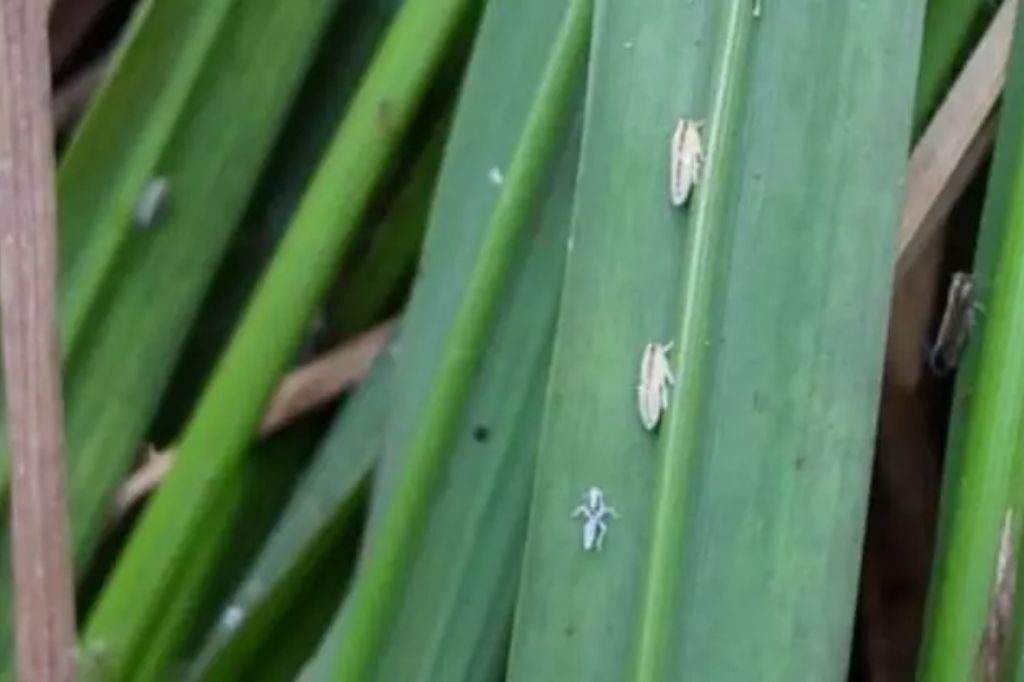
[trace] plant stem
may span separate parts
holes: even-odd
[[[74,679],[74,601],[66,508],[60,358],[56,320],[56,231],[49,81],[50,77],[46,25],[49,4],[43,0],[5,0],[0,7],[0,176],[0,295],[2,302],[4,369],[13,477],[12,495],[13,567],[16,598],[16,656],[19,679],[65,682]]]

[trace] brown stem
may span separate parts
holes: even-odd
[[[47,0],[3,0],[0,4],[0,260],[0,304],[2,308],[3,348],[12,476],[11,490],[17,669],[20,681],[63,682],[74,679],[74,606],[65,493],[61,385],[56,323],[56,238],[47,30]]]

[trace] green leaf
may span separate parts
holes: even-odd
[[[438,492],[425,515],[422,539],[413,550],[408,576],[382,649],[374,666],[374,680],[468,680],[481,658],[500,659],[514,600],[521,546],[524,536],[550,344],[559,293],[576,163],[575,136],[567,136],[567,150],[558,161],[547,201],[539,201],[535,223],[539,225],[505,296],[482,363],[448,453],[449,463],[441,477]],[[321,659],[332,660],[332,653],[347,644],[345,627],[341,624],[321,647]],[[459,230],[472,229],[471,220],[442,231],[432,244],[459,238]],[[402,344],[419,337],[414,328],[403,329]],[[455,156],[451,162],[463,164],[477,154]],[[433,299],[418,298],[421,307],[433,308]],[[445,271],[438,271],[437,278],[452,281]],[[343,609],[337,617],[342,623],[347,615]],[[392,451],[389,455],[401,458],[405,453]],[[422,330],[425,338],[434,334],[429,330]]]
[[[341,532],[352,525],[351,512],[381,446],[380,430],[388,395],[381,389],[387,381],[379,376],[385,368],[379,359],[374,376],[353,404],[347,405],[322,447],[318,448],[304,485],[296,494],[256,563],[247,572],[248,578],[233,598],[221,601],[227,624],[235,620],[225,612],[246,613],[242,626],[222,627],[212,633],[195,667],[195,676],[214,679],[243,676],[246,669],[254,669],[254,656],[286,610],[301,610],[292,602],[305,598],[310,589],[301,582],[309,573],[324,572],[320,567]],[[351,284],[345,289],[359,294],[353,306],[341,306],[348,319],[365,323],[377,318],[400,283],[419,246],[426,220],[417,209],[429,203],[447,125],[441,124],[411,171],[411,181],[403,187],[384,219],[374,227],[374,241],[357,268],[347,278]],[[310,600],[318,611],[325,609],[324,599]],[[279,457],[293,457],[295,452],[280,452]],[[300,425],[288,431],[307,430]],[[334,611],[326,604],[327,615]]]
[[[986,629],[999,592],[1007,587],[997,584],[997,564],[1006,561],[1010,572],[1016,572],[1022,512],[1024,508],[1024,455],[1019,427],[1024,394],[1024,218],[1024,129],[1021,125],[1024,99],[1024,14],[1018,14],[999,131],[974,266],[974,275],[981,313],[957,379],[945,465],[940,524],[924,635],[918,673],[922,681],[980,679],[1019,679],[1021,651],[1019,634],[1013,652],[1007,652],[1002,644],[990,649],[986,641]],[[1001,533],[1009,514],[1012,554],[1000,559]],[[994,622],[1002,638],[1012,626],[997,615]],[[998,678],[984,677],[990,665],[1004,674]]]
[[[401,0],[344,0],[343,6],[324,26],[316,54],[302,85],[290,105],[290,112],[263,170],[253,196],[206,296],[161,404],[150,437],[163,445],[178,438],[220,354],[224,351],[248,301],[282,237],[321,158],[381,38],[401,4]],[[376,216],[366,225],[387,233],[391,228],[379,225]],[[389,210],[388,224],[395,224],[394,210]],[[362,282],[353,283],[364,294]]]
[[[372,401],[359,398],[345,409],[338,424],[316,455],[303,488],[297,491],[285,515],[279,520],[274,533],[237,594],[228,599],[218,599],[224,623],[234,623],[239,612],[247,615],[240,626],[217,628],[206,643],[193,670],[193,677],[216,679],[245,677],[247,671],[274,665],[276,670],[299,666],[310,653],[296,649],[285,661],[273,656],[258,656],[267,637],[281,634],[278,623],[286,615],[305,619],[308,628],[297,638],[289,629],[287,637],[299,648],[302,638],[312,639],[311,648],[318,639],[315,622],[325,625],[337,603],[332,604],[322,595],[341,586],[335,582],[322,587],[319,598],[308,596],[311,588],[302,582],[313,575],[337,574],[338,567],[322,567],[323,563],[339,553],[331,551],[337,536],[352,525],[351,508],[367,474],[377,446],[354,445],[369,438],[360,422],[371,421],[375,439],[380,440],[379,425],[384,408],[387,396],[379,389],[384,380],[373,378]],[[373,240],[351,273],[345,273],[341,290],[349,294],[339,307],[354,330],[379,317],[413,265],[426,223],[425,209],[431,195],[448,122],[445,118],[434,126],[434,131],[383,219],[372,223]],[[276,185],[272,197],[260,200],[259,222],[264,229],[272,227],[277,206],[294,191],[292,177],[309,175],[305,165],[295,162],[308,156],[309,136],[321,136],[316,129],[298,137],[282,152],[286,167],[295,167],[282,184]],[[365,3],[366,16],[359,22],[361,38],[381,26],[382,5],[392,5],[392,0]],[[321,120],[325,109],[333,109],[333,99],[304,108],[299,121]],[[351,47],[350,41],[330,41],[336,46],[331,52],[345,54]],[[313,605],[311,619],[296,600]],[[313,75],[318,86],[324,86],[324,74]],[[279,452],[276,456],[294,458],[296,452]],[[308,430],[302,423],[288,431]],[[372,458],[352,457],[352,450]],[[359,470],[359,475],[349,475],[353,466]],[[356,43],[368,49],[365,39]],[[373,404],[372,412],[361,406]],[[235,270],[246,267],[238,261]],[[346,25],[346,32],[358,28]]]
[[[345,335],[364,329],[381,315],[401,291],[415,268],[427,228],[429,211],[434,188],[437,182],[450,122],[446,116],[437,126],[410,172],[406,183],[390,208],[386,219],[374,227],[371,242],[362,256],[340,283],[338,300],[335,304],[334,323]]]
[[[537,233],[532,239],[526,269],[517,271],[471,395],[469,413],[461,415],[443,495],[431,506],[425,533],[434,540],[415,549],[410,587],[405,591],[385,645],[379,678],[438,678],[463,679],[481,667],[489,671],[498,660],[510,613],[518,562],[513,559],[522,541],[536,428],[547,364],[545,359],[557,296],[576,161],[573,153],[562,159],[550,200],[535,198]],[[417,354],[401,356],[406,373],[391,378],[395,400],[407,401],[416,390],[411,370],[438,362],[451,313],[448,293],[464,291],[476,251],[468,251],[462,262],[450,256],[480,234],[479,224],[489,220],[495,202],[477,199],[499,194],[484,170],[505,162],[517,144],[565,8],[535,1],[526,4],[501,1],[490,6],[460,105],[457,132],[451,140],[428,249],[409,315],[417,326],[404,325],[400,345],[416,342]],[[283,520],[274,542],[233,603],[248,615],[234,632],[219,631],[210,646],[220,651],[204,669],[205,680],[237,676],[248,651],[255,651],[268,624],[276,618],[308,555],[335,534],[330,523],[310,523],[309,505],[322,510],[314,518],[332,518],[334,506],[344,504],[344,495],[328,491],[340,477],[331,468],[311,469],[308,493],[297,495],[290,515]],[[323,449],[320,458],[340,459],[363,450],[357,433],[332,437],[344,446]],[[339,626],[324,640],[318,660],[319,676],[327,676],[343,631]],[[504,81],[503,101],[496,106],[494,83]],[[340,420],[354,430],[358,424],[345,412]],[[390,455],[400,467],[403,451],[392,449]],[[242,599],[257,584],[260,598]],[[421,401],[430,385],[419,385]],[[397,425],[394,418],[388,420],[389,432]],[[369,267],[354,272],[371,272],[380,268]]]
[[[913,117],[915,131],[922,131],[939,104],[959,69],[968,56],[971,48],[991,17],[998,3],[991,0],[928,0]]]
[[[746,2],[733,2],[723,15],[715,78],[708,108],[706,153],[699,191],[693,200],[693,213],[688,221],[689,239],[683,264],[684,277],[680,326],[673,342],[682,383],[675,394],[662,434],[660,468],[655,499],[655,513],[643,603],[638,626],[635,680],[653,682],[663,675],[674,644],[675,613],[673,607],[676,578],[684,571],[684,557],[679,551],[678,538],[685,536],[688,518],[677,510],[690,508],[690,495],[695,491],[694,463],[698,461],[702,432],[711,333],[715,309],[715,273],[723,261],[724,225],[732,190],[731,163],[734,156],[731,145],[737,136],[743,93],[741,84],[748,65],[750,32],[753,19]]]
[[[921,3],[764,2],[760,18],[750,18],[751,2],[688,3],[652,0],[628,6],[610,1],[598,3],[571,249],[556,341],[508,676],[509,680],[841,680],[847,662],[871,462],[900,188],[910,133],[911,92],[919,45]],[[641,355],[647,342],[671,342],[676,382],[660,432],[645,432],[637,415],[636,392]],[[669,201],[669,140],[679,117],[704,121],[705,171],[687,206],[674,210]],[[583,550],[580,521],[570,516],[593,485],[616,510],[600,553]]]
[[[280,622],[282,613],[303,590],[304,583],[322,562],[331,544],[351,523],[358,492],[366,483],[383,447],[385,418],[390,395],[393,362],[388,354],[378,360],[371,375],[338,417],[269,539],[242,583],[228,601],[220,622],[207,641],[195,667],[194,678],[199,680],[240,679],[267,641],[276,622]]]
[[[264,0],[234,3],[203,60],[184,101],[170,94],[194,65],[177,63],[191,53],[190,41],[207,39],[194,23],[212,21],[205,3],[172,0],[142,5],[116,71],[99,95],[59,172],[63,266],[73,271],[92,249],[90,235],[119,242],[100,297],[90,302],[90,312],[73,348],[65,347],[65,393],[69,496],[76,566],[82,572],[108,520],[112,495],[137,454],[187,332],[248,199],[317,42],[321,26],[336,0],[305,0],[288,6]],[[168,206],[155,224],[145,230],[131,227],[131,199],[154,173],[169,178]],[[0,580],[0,648],[9,642],[10,580]],[[7,494],[6,456],[0,459],[0,488]],[[81,295],[76,274],[65,281],[63,289]],[[0,554],[7,553],[7,537],[0,541]],[[0,555],[4,572],[10,563]]]
[[[571,2],[536,94],[536,104],[524,123],[522,139],[511,160],[491,220],[484,228],[480,246],[461,300],[457,306],[444,348],[436,364],[436,379],[431,386],[423,413],[415,421],[388,504],[375,528],[346,609],[345,639],[337,652],[334,675],[341,679],[363,679],[372,672],[391,623],[418,534],[422,531],[434,484],[439,479],[486,341],[525,227],[535,208],[535,197],[546,175],[552,147],[564,131],[577,70],[581,64],[589,29],[590,4],[584,0]]]
[[[119,562],[86,627],[86,646],[106,649],[116,678],[139,680],[160,676],[183,633],[162,631],[156,642],[149,641],[165,610],[173,604],[182,585],[195,586],[214,560],[210,555],[189,556],[188,549],[200,542],[222,485],[235,474],[272,391],[300,341],[311,316],[346,249],[372,193],[386,171],[430,79],[441,62],[457,28],[473,4],[467,0],[410,0],[396,17],[305,197],[287,234],[197,408],[178,448],[175,467],[152,501]]]
[[[161,158],[162,171],[172,182],[166,217],[149,231],[132,234],[112,292],[96,314],[67,369],[65,394],[68,407],[68,438],[72,460],[69,479],[78,560],[84,561],[106,519],[110,497],[134,455],[174,365],[169,361],[181,344],[247,201],[286,109],[281,100],[295,91],[322,24],[334,0],[302,0],[304,4],[285,9],[278,4],[242,3],[211,57],[218,66],[206,72],[196,91],[204,100],[188,111]],[[260,49],[253,39],[257,35],[274,42],[278,49]],[[275,71],[275,81],[268,81],[267,71]],[[223,126],[224,116],[233,120],[232,126]]]
[[[65,356],[75,348],[87,318],[116,267],[132,233],[136,205],[151,179],[167,174],[161,160],[208,65],[220,61],[209,57],[224,36],[222,32],[235,0],[157,2],[146,0],[139,5],[115,58],[115,69],[83,120],[62,161],[58,179],[62,245],[61,332]]]
[[[148,655],[134,674],[136,679],[183,679],[195,641],[209,626],[216,614],[214,605],[219,603],[218,593],[235,584],[241,572],[258,549],[286,501],[304,461],[295,451],[290,452],[277,442],[271,441],[254,451],[249,451],[237,475],[226,481],[204,528],[203,540],[191,548],[188,565],[179,580],[177,596],[162,613],[159,627],[150,633],[147,646],[159,655]],[[309,437],[307,433],[280,433],[279,438],[294,441]],[[216,567],[211,573],[204,569],[212,562]]]

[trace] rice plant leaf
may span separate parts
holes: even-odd
[[[701,37],[714,33],[716,15],[710,3],[649,3],[640,11],[613,3],[597,2],[581,159],[566,281],[554,353],[509,670],[509,679],[624,679],[633,648],[631,615],[638,601],[656,442],[643,431],[636,407],[638,367],[645,343],[669,343],[675,284],[682,257],[684,215],[672,210],[669,193],[669,142],[678,118],[703,119],[698,94],[708,81],[710,57],[700,46]],[[602,553],[584,553],[582,527],[571,515],[591,486],[602,490],[621,518],[610,520]]]
[[[90,313],[75,348],[65,348],[65,396],[69,466],[69,493],[76,567],[83,570],[108,519],[109,504],[118,483],[137,454],[186,333],[248,199],[286,111],[287,104],[311,58],[323,22],[336,0],[305,0],[290,6],[256,0],[234,4],[219,30],[185,102],[174,115],[150,107],[163,96],[148,88],[162,88],[183,47],[165,36],[190,40],[196,15],[209,11],[185,1],[165,1],[136,17],[123,60],[98,98],[60,171],[62,250],[70,258],[87,249],[88,234],[127,229],[107,286]],[[149,229],[125,228],[130,213],[107,214],[110,198],[158,172],[171,181],[166,210]],[[162,139],[158,153],[130,178],[111,175],[137,163],[123,156],[131,153],[139,136],[143,147]],[[0,579],[0,651],[8,642],[10,581]],[[6,496],[6,456],[0,458],[0,488]],[[0,540],[0,554],[7,553],[7,537]],[[9,561],[0,556],[0,570],[6,571]]]
[[[317,641],[316,622],[328,621],[336,605],[323,595],[341,587],[337,581],[322,587],[319,599],[308,596],[312,588],[303,582],[311,575],[339,575],[339,567],[322,567],[323,562],[338,558],[333,548],[352,523],[351,517],[381,444],[381,424],[388,396],[382,389],[387,381],[379,376],[392,362],[379,360],[373,378],[346,409],[314,456],[303,485],[296,493],[240,587],[227,598],[215,596],[210,587],[195,589],[210,594],[221,612],[220,625],[213,630],[191,668],[192,678],[242,678],[247,671],[273,664],[276,671],[299,666],[309,654],[296,651],[283,660],[275,656],[258,656],[267,637],[281,635],[280,620],[287,616],[299,617],[308,625],[297,638],[289,629],[287,638],[297,646],[303,637]],[[447,120],[440,121],[383,220],[373,223],[374,241],[356,268],[342,278],[348,295],[340,307],[347,320],[361,326],[379,317],[411,268],[426,224],[425,209],[431,196],[447,128]],[[260,201],[263,232],[273,227],[274,206],[294,189],[290,180],[274,190],[275,199]],[[375,1],[376,11],[369,13],[360,33],[373,32],[383,12]],[[295,163],[294,149],[284,156],[301,176],[306,166]],[[314,107],[314,120],[321,118],[326,101]],[[274,453],[277,457],[295,458],[293,450]],[[288,431],[309,431],[308,425],[302,424]],[[312,608],[304,610],[298,602],[303,601]],[[214,538],[203,537],[202,542],[216,542]],[[238,261],[235,272],[246,265]],[[310,140],[299,134],[299,142]]]
[[[945,465],[938,538],[918,673],[922,681],[977,679],[1021,679],[1021,646],[1020,625],[1011,645],[1011,616],[1002,602],[1014,603],[1014,591],[1005,580],[1018,573],[1021,514],[1024,509],[1024,453],[1019,424],[1024,396],[1024,246],[1024,125],[1024,14],[1018,14],[994,161],[988,186],[973,273],[979,313],[956,383]]]
[[[130,462],[174,364],[167,362],[181,344],[248,198],[286,109],[280,100],[295,91],[322,24],[333,5],[333,0],[307,0],[286,10],[279,4],[242,3],[231,18],[231,33],[223,34],[212,57],[219,66],[205,73],[197,91],[204,99],[187,112],[160,161],[172,187],[166,217],[149,232],[132,234],[116,281],[117,288],[97,313],[67,371],[69,442],[74,446],[70,477],[77,554],[84,560],[104,520],[110,496]],[[253,42],[256,35],[272,40],[279,50],[259,49]],[[267,71],[275,71],[282,79],[268,82]],[[234,124],[225,128],[222,117],[230,117]],[[155,305],[161,305],[159,315],[152,314]],[[131,339],[130,351],[125,351],[125,340]],[[221,161],[211,164],[211,154]]]
[[[388,503],[414,428],[427,403],[438,372],[439,360],[486,233],[479,225],[490,223],[509,171],[509,164],[522,136],[567,0],[535,5],[534,0],[511,7],[501,0],[488,4],[452,132],[445,150],[442,171],[432,206],[429,233],[403,328],[418,348],[417,355],[400,362],[401,390],[396,392],[390,414],[386,448],[388,453],[376,478],[371,523],[378,519]]]
[[[378,318],[402,291],[415,269],[427,228],[430,206],[437,181],[451,119],[446,117],[436,127],[416,161],[401,192],[389,209],[387,218],[374,229],[371,243],[359,261],[340,283],[332,321],[328,326],[337,326],[343,336],[364,329]]]
[[[338,650],[333,674],[342,679],[364,679],[374,668],[387,633],[418,535],[423,527],[434,483],[439,479],[469,391],[516,254],[521,243],[520,235],[535,209],[535,198],[548,169],[553,146],[565,129],[577,75],[589,32],[590,2],[570,2],[536,93],[536,104],[525,119],[521,141],[513,154],[492,218],[486,228],[461,301],[456,308],[446,342],[437,362],[436,380],[430,388],[424,411],[415,423],[389,505],[377,525],[345,611],[345,637]]]
[[[222,351],[248,297],[279,239],[304,185],[315,169],[317,153],[329,143],[330,126],[338,120],[378,40],[401,3],[394,0],[350,0],[326,30],[323,44],[260,184],[259,193],[247,212],[241,235],[235,240],[208,296],[160,413],[164,443],[175,437],[216,357]],[[221,556],[212,578],[196,570],[190,583],[180,585],[172,608],[165,612],[151,638],[182,631],[189,632],[189,643],[176,656],[196,656],[196,638],[205,634],[218,613],[225,624],[234,623],[241,608],[271,605],[271,616],[245,619],[245,625],[261,624],[254,638],[251,626],[236,629],[250,652],[260,651],[260,638],[286,636],[288,655],[277,655],[282,649],[275,643],[274,656],[227,657],[235,666],[227,673],[242,680],[252,669],[268,675],[266,666],[282,675],[304,663],[339,600],[345,573],[344,564],[325,569],[321,564],[353,554],[334,539],[350,525],[353,492],[345,486],[337,491],[347,512],[327,536],[326,547],[316,547],[311,565],[302,564],[300,575],[318,578],[317,585],[288,585],[285,599],[277,598],[280,591],[272,584],[263,590],[268,598],[253,604],[236,604],[228,598],[254,558],[253,536],[266,538],[270,519],[241,510],[231,494],[219,496],[213,516],[230,515],[237,520],[221,536],[206,532],[189,552],[198,553],[216,552]],[[249,479],[272,488],[258,507],[290,483],[283,478],[264,482],[261,461],[276,460],[304,464],[314,452],[326,425],[322,415],[300,422],[244,455],[243,474],[225,481],[225,487],[241,485],[252,489]],[[414,180],[404,184],[382,221],[373,211],[366,222],[380,248],[401,240],[406,250],[414,250],[425,218],[408,210],[421,197],[429,197],[438,153],[423,153],[412,175]],[[402,285],[402,260],[393,258],[392,249],[378,248],[360,262],[379,264],[399,260],[371,283],[380,291],[367,291],[365,282],[351,278],[360,300],[376,295],[379,299]],[[305,345],[316,343],[333,327],[318,321]],[[363,314],[380,316],[385,300],[363,305]],[[303,622],[303,628],[281,628],[273,622],[282,617]],[[446,126],[440,121],[431,146],[439,148]],[[312,589],[320,590],[316,600],[307,595]],[[302,600],[312,608],[304,609],[293,601]],[[179,612],[188,623],[174,622]]]
[[[842,679],[847,662],[875,423],[899,195],[911,125],[911,91],[919,47],[922,3],[800,1],[782,4],[764,1],[756,18],[749,2],[698,3],[644,2],[640,7],[598,3],[574,224],[509,668],[509,680]],[[669,140],[678,118],[702,121],[706,166],[689,204],[674,210],[669,200]],[[638,369],[646,343],[676,341],[668,357],[676,380],[659,432],[645,432],[637,412]],[[581,521],[569,517],[594,485],[614,508],[601,551],[586,551]]]
[[[540,228],[548,233],[533,246],[530,263],[519,274],[516,290],[496,331],[450,455],[451,465],[444,479],[443,493],[432,504],[395,619],[377,663],[374,680],[469,680],[475,658],[489,653],[499,659],[515,596],[521,547],[524,540],[535,453],[559,286],[566,231],[551,223]],[[343,639],[335,647],[346,646]]]
[[[486,649],[497,659],[513,597],[517,562],[513,559],[522,540],[528,498],[533,447],[547,364],[545,357],[558,292],[572,182],[575,176],[575,155],[565,155],[552,198],[538,219],[539,226],[526,270],[517,274],[514,297],[503,306],[502,321],[471,398],[472,413],[465,416],[451,457],[461,474],[445,485],[446,511],[432,510],[426,535],[437,539],[421,547],[412,570],[413,578],[397,623],[391,630],[380,679],[471,679],[461,670],[472,670]],[[318,551],[336,531],[332,520],[338,507],[347,507],[345,493],[351,489],[341,467],[352,467],[353,454],[371,450],[361,445],[361,423],[370,419],[358,402],[342,413],[338,426],[308,474],[306,490],[296,494],[290,515],[284,518],[262,558],[230,605],[247,616],[238,627],[219,627],[209,648],[218,652],[199,679],[226,679],[247,661],[243,651],[256,651],[259,633],[275,620],[285,590],[293,590],[308,555]],[[475,228],[475,221],[466,219],[453,223],[438,221],[438,232],[454,242]],[[332,652],[341,633],[325,639],[321,651]],[[429,268],[439,276],[451,279],[450,270]],[[384,400],[378,400],[376,420],[382,419]],[[517,51],[523,46],[514,40],[506,48]],[[380,394],[381,383],[375,375],[372,384]],[[443,633],[443,643],[426,646]],[[469,157],[484,150],[468,148]],[[380,424],[374,433],[382,439]],[[465,164],[466,154],[455,158]],[[424,671],[416,678],[410,670]],[[436,672],[443,663],[446,674]],[[449,628],[435,622],[440,617]],[[536,364],[534,372],[522,371]]]
[[[915,131],[922,131],[941,100],[964,60],[969,55],[971,46],[984,29],[992,15],[997,3],[990,0],[928,0],[926,11],[921,55],[913,117]]]
[[[552,161],[553,180],[537,198],[536,231],[505,297],[449,452],[450,462],[440,480],[440,492],[431,503],[398,606],[372,678],[379,680],[468,680],[479,658],[500,659],[514,600],[531,487],[535,451],[562,270],[576,164],[575,136],[567,135],[565,153]],[[336,640],[324,644],[336,650],[346,645],[344,628]]]
[[[283,609],[301,591],[303,582],[322,558],[331,542],[350,523],[359,490],[367,485],[369,475],[383,448],[384,426],[390,395],[393,362],[389,353],[377,361],[371,375],[338,417],[262,551],[243,581],[228,602],[217,626],[211,633],[193,668],[192,677],[198,680],[237,679],[256,656]]]
[[[160,173],[160,159],[172,137],[217,43],[225,37],[220,34],[235,2],[231,0],[160,2],[147,0],[139,5],[114,60],[115,68],[80,125],[61,164],[58,181],[62,245],[62,343],[65,354],[73,349],[89,314],[131,235],[135,210],[148,182]]]
[[[443,58],[453,35],[472,4],[466,0],[447,0],[442,3],[410,0],[396,17],[305,197],[289,230],[195,412],[179,448],[176,465],[147,510],[89,620],[86,630],[86,645],[106,648],[116,677],[137,680],[143,660],[148,669],[158,676],[181,633],[160,637],[160,650],[147,641],[166,607],[175,599],[181,577],[193,584],[197,571],[209,570],[208,557],[190,557],[187,549],[198,541],[222,483],[234,475],[273,388],[299,342],[313,312],[349,242],[371,194],[381,178],[431,78]]]
[[[248,577],[234,596],[220,600],[224,624],[234,623],[237,613],[247,614],[241,625],[223,626],[210,634],[193,675],[238,675],[253,662],[238,653],[240,645],[249,653],[257,651],[262,637],[266,637],[283,609],[292,608],[291,601],[308,591],[299,578],[317,567],[340,533],[350,526],[351,514],[380,448],[382,422],[388,395],[382,390],[387,381],[379,376],[393,363],[386,357],[377,361],[375,372],[354,402],[347,405],[314,456],[303,486],[294,496],[256,562],[246,572]],[[364,325],[383,314],[391,296],[400,286],[420,242],[426,221],[420,210],[429,203],[447,126],[441,124],[412,168],[410,182],[405,184],[383,220],[373,226],[374,242],[357,268],[345,278],[355,301],[341,309],[352,314],[346,318]],[[279,457],[295,457],[295,452],[279,452]],[[288,431],[308,431],[304,424]]]
[[[309,182],[379,42],[403,0],[346,0],[322,30],[317,51],[302,85],[290,105],[290,111],[258,181],[255,190],[194,323],[170,383],[166,390],[149,437],[162,445],[179,438],[198,397],[241,316],[245,306],[282,237]],[[373,221],[374,229],[386,228],[396,221],[389,215],[386,226]]]
[[[390,391],[390,354],[377,361],[374,371],[352,402],[347,404],[314,456],[302,485],[277,523],[273,533],[235,594],[222,601],[222,622],[209,636],[190,674],[197,679],[219,679],[243,675],[259,658],[256,653],[281,619],[283,611],[299,608],[294,602],[310,590],[302,581],[322,563],[339,535],[351,525],[352,511],[381,449],[384,414]],[[447,125],[441,123],[416,162],[409,182],[403,186],[384,219],[375,226],[373,245],[355,270],[345,277],[352,305],[341,305],[346,319],[360,326],[378,317],[401,282],[420,242],[426,221],[423,209],[429,202],[440,161]],[[323,599],[318,599],[316,608],[324,608]],[[244,614],[240,624],[236,614]]]
[[[529,471],[530,436],[512,446],[511,437],[518,437],[524,385],[543,386],[543,380],[521,369],[536,362],[536,352],[545,350],[547,341],[537,344],[549,322],[559,283],[568,197],[575,171],[575,157],[563,159],[553,203],[539,215],[529,271],[517,274],[518,308],[498,315],[513,343],[503,342],[506,333],[493,333],[496,343],[484,360],[489,390],[478,385],[471,401],[476,418],[464,418],[453,459],[479,462],[452,493],[443,525],[432,523],[428,534],[439,539],[422,549],[442,559],[442,573],[425,582],[417,560],[415,585],[423,585],[418,599],[443,598],[446,614],[459,607],[464,611],[445,620],[458,625],[462,635],[447,634],[444,647],[428,646],[442,630],[415,619],[409,627],[410,613],[430,618],[431,608],[400,608],[399,624],[390,632],[415,630],[422,635],[389,636],[388,652],[381,660],[396,661],[403,670],[430,670],[442,664],[453,679],[462,679],[456,670],[491,669],[507,627],[507,612],[514,589],[515,562],[503,561],[496,577],[473,566],[502,557],[520,540],[529,476],[501,477],[501,495],[494,495],[494,475],[511,468],[521,474]],[[488,219],[494,202],[478,202],[465,185],[493,187],[493,180],[478,171],[511,154],[528,111],[521,102],[531,102],[564,9],[545,3],[502,3],[492,5],[481,33],[480,46],[463,95],[459,132],[451,141],[446,179],[439,189],[441,207],[434,217],[430,253],[420,269],[426,273],[419,283],[439,292],[463,291],[468,268],[449,258],[450,252],[479,233],[478,225]],[[210,645],[217,653],[202,671],[207,679],[236,674],[245,650],[252,650],[261,624],[270,621],[277,590],[288,582],[279,576],[294,574],[304,555],[321,545],[331,528],[325,523],[310,523],[302,493],[263,558],[232,603],[248,615],[233,632],[220,628]],[[405,364],[422,363],[427,348],[440,346],[445,327],[436,323],[436,315],[448,315],[433,299],[423,298],[418,287],[412,314],[422,327],[403,332],[403,339],[417,338],[418,353]],[[320,659],[323,675],[328,675],[341,631],[324,638]],[[485,504],[492,505],[501,525],[479,524],[477,514],[466,517],[466,508],[478,509]],[[508,101],[495,108],[493,84],[504,78],[510,86],[516,73],[519,85],[501,90]],[[345,501],[341,495],[319,491],[318,505],[329,509]],[[310,471],[310,487],[317,480],[336,481],[339,477],[317,467]],[[467,570],[451,571],[452,546],[470,559],[458,561]],[[397,378],[394,400],[412,390],[404,376]],[[347,448],[322,451],[323,458],[344,456]],[[463,596],[471,583],[481,585],[472,598]],[[492,413],[502,418],[480,425],[480,417]],[[463,537],[466,523],[482,531]],[[511,108],[521,112],[517,126],[508,113]],[[536,411],[540,395],[534,395],[526,402]],[[466,486],[482,500],[466,500]],[[496,454],[481,459],[480,449]],[[472,202],[474,211],[466,211],[465,202]],[[340,420],[355,427],[344,413]],[[489,482],[481,491],[480,479]],[[350,436],[338,442],[353,443]],[[438,566],[437,558],[425,562]]]

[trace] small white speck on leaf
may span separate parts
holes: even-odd
[[[493,185],[498,186],[502,186],[504,181],[504,177],[502,171],[496,165],[490,169],[488,176],[489,180]]]
[[[245,614],[244,610],[240,607],[236,605],[232,605],[227,608],[224,613],[221,620],[221,626],[228,630],[232,630],[236,629],[243,619]]]
[[[143,190],[135,207],[133,219],[136,226],[140,228],[150,228],[156,223],[166,205],[170,189],[169,182],[166,177],[159,176],[150,180]]]

